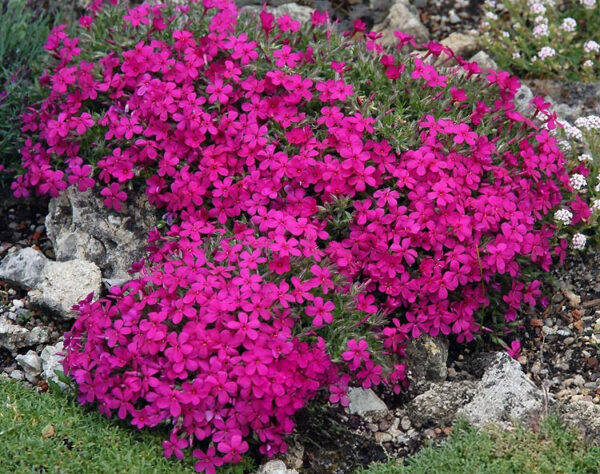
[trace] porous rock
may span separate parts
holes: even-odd
[[[52,381],[57,382],[61,385],[55,372],[57,370],[62,371],[63,369],[62,363],[64,356],[62,353],[63,349],[63,342],[61,341],[53,345],[46,346],[41,352],[40,356],[42,363],[42,377],[47,381],[51,380]]]
[[[26,289],[34,287],[38,282],[41,276],[42,271],[48,260],[41,252],[29,247],[10,253],[4,258],[0,264],[0,279],[17,286]]]
[[[28,295],[32,305],[49,310],[64,319],[76,318],[76,312],[72,310],[73,305],[84,299],[92,292],[98,298],[101,288],[101,271],[94,263],[82,260],[72,260],[64,262],[57,262],[49,261],[44,268],[40,280],[34,289],[30,291]]]
[[[35,383],[42,371],[42,360],[38,354],[35,351],[29,350],[26,354],[22,355],[20,354],[16,356],[16,360],[18,364],[22,367],[25,374],[26,379],[31,383]]]
[[[503,352],[498,352],[494,357],[477,386],[475,394],[472,400],[457,412],[457,416],[465,418],[475,426],[481,428],[489,424],[496,424],[500,426],[508,426],[513,420],[526,424],[538,419],[545,412],[546,402],[543,394],[523,372],[519,363]]]
[[[131,193],[121,212],[117,213],[106,208],[98,192],[91,190],[82,193],[72,186],[50,201],[46,224],[47,234],[53,245],[57,261],[64,261],[78,259],[93,262],[101,269],[104,277],[115,279],[130,279],[128,272],[132,263],[143,257],[148,233],[157,223],[156,210],[151,206],[143,193]]]
[[[600,444],[600,406],[590,402],[583,400],[569,403],[558,403],[554,411],[567,426],[578,431],[588,442],[593,443]]]
[[[522,113],[531,112],[532,110],[530,107],[530,102],[533,98],[533,94],[530,88],[526,84],[521,84],[520,88],[516,91],[514,99],[515,105],[518,111]]]
[[[496,62],[484,51],[480,51],[470,58],[470,62],[477,62],[483,72],[487,72],[490,69],[497,70],[498,66]]]
[[[269,10],[276,18],[287,14],[294,20],[301,22],[301,23],[309,21],[314,10],[310,7],[299,5],[295,3],[286,3],[275,8]]]
[[[478,52],[479,42],[476,36],[461,32],[453,32],[447,37],[440,42],[440,43],[449,48],[456,54],[462,57],[469,57]]]
[[[19,349],[34,346],[38,344],[47,342],[50,338],[46,329],[39,327],[35,327],[30,330],[24,327],[14,324],[7,318],[3,315],[0,315],[0,346],[14,354]]]
[[[288,469],[283,461],[279,460],[272,460],[260,466],[256,474],[299,474],[295,469]]]
[[[407,412],[411,422],[417,427],[433,424],[439,425],[451,423],[459,409],[471,401],[475,393],[477,383],[472,381],[457,381],[455,382],[444,382],[434,385],[427,391],[414,398],[407,406]]]
[[[348,391],[349,404],[348,408],[350,413],[362,416],[370,415],[373,416],[384,416],[388,413],[388,409],[385,403],[370,389],[359,388],[351,387]]]
[[[381,43],[385,46],[395,46],[397,43],[397,39],[394,35],[394,31],[398,30],[414,36],[416,41],[420,43],[425,42],[429,40],[429,33],[427,29],[420,21],[417,10],[405,0],[401,0],[393,4],[386,19],[373,27],[373,32],[382,33]]]
[[[448,339],[441,337],[433,338],[425,334],[417,339],[407,341],[406,350],[407,366],[409,378],[411,382],[411,388],[417,393],[421,393],[428,389],[431,384],[446,381],[447,375]]]

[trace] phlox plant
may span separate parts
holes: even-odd
[[[77,381],[81,403],[96,403],[103,414],[126,419],[139,429],[169,423],[173,430],[164,444],[165,455],[181,458],[190,450],[200,471],[213,472],[218,465],[238,462],[253,444],[269,457],[286,450],[285,437],[294,427],[293,415],[318,395],[346,406],[349,384],[370,388],[384,383],[398,391],[407,381],[403,360],[405,342],[422,334],[451,336],[464,343],[488,330],[500,334],[523,307],[543,303],[541,282],[532,275],[565,255],[565,242],[557,239],[554,212],[565,206],[579,221],[587,219],[589,208],[574,197],[563,155],[550,131],[556,127],[556,117],[542,100],[534,99],[531,117],[517,113],[512,100],[520,82],[504,71],[484,71],[436,42],[425,44],[420,52],[404,54],[415,46],[413,38],[397,31],[398,49],[385,51],[359,21],[347,35],[336,34],[325,13],[315,12],[305,25],[286,15],[276,19],[264,9],[258,16],[240,14],[228,0],[207,0],[181,4],[143,4],[131,8],[94,2],[76,38],[69,38],[61,27],[53,30],[45,46],[55,61],[41,80],[48,90],[45,102],[25,115],[22,170],[12,185],[17,197],[35,193],[56,196],[68,186],[102,195],[106,206],[119,213],[132,193],[142,191],[164,217],[163,225],[149,233],[146,258],[131,265],[132,280],[94,301],[92,294],[78,305],[79,317],[65,339],[65,370]],[[430,65],[441,56],[440,69]]]
[[[484,4],[484,18],[481,25],[485,45],[501,68],[505,68],[522,77],[567,79],[574,81],[594,81],[600,73],[600,41],[597,34],[600,24],[600,7],[597,0],[510,0],[503,1],[487,0]]]

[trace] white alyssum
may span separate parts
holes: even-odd
[[[564,19],[560,27],[563,31],[568,32],[574,32],[576,29],[577,24],[575,19],[569,17]]]
[[[554,48],[547,46],[543,46],[538,53],[538,57],[542,60],[546,59],[547,58],[555,56],[556,52]]]
[[[538,38],[545,37],[549,35],[549,31],[548,26],[549,25],[541,23],[543,24],[537,24],[533,29],[533,33],[534,37]]]
[[[561,141],[559,141],[558,145],[561,150],[566,151],[570,151],[571,149],[571,145],[569,141],[563,140]]]
[[[594,199],[591,208],[591,210],[594,212],[600,212],[600,199]]]
[[[581,130],[578,128],[567,123],[564,125],[564,129],[566,136],[570,139],[574,139],[580,141],[582,140],[583,136]]]
[[[573,247],[578,250],[582,250],[584,249],[586,244],[587,238],[585,235],[578,233],[573,236],[572,243]]]
[[[594,9],[596,6],[596,0],[580,0],[580,4],[584,6],[584,8],[588,9],[589,10]]]
[[[563,208],[556,211],[554,215],[554,219],[558,222],[560,222],[565,226],[570,224],[572,219],[573,215],[569,210]]]
[[[583,153],[585,154],[580,154],[578,157],[578,161],[583,162],[590,162],[593,160],[591,155],[587,154]]]
[[[583,62],[583,67],[587,68],[591,68],[595,65],[594,64],[592,60],[587,60]]]
[[[576,173],[570,177],[569,182],[572,188],[576,190],[580,190],[584,188],[587,184],[587,181],[584,175]]]
[[[584,51],[589,53],[592,52],[599,52],[600,50],[600,44],[595,41],[591,40],[584,43]]]

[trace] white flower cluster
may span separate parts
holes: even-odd
[[[573,236],[572,242],[573,248],[577,249],[578,250],[582,250],[585,248],[587,237],[582,234],[578,233]]]
[[[556,52],[553,48],[547,46],[543,46],[538,53],[538,57],[542,60],[546,59],[546,58],[555,56]]]
[[[564,19],[560,27],[563,31],[568,32],[574,32],[576,28],[577,24],[575,19],[569,17]]]
[[[501,31],[503,32],[501,33],[503,37],[507,38],[511,37],[510,36],[509,32],[505,31]]]
[[[595,199],[592,204],[591,209],[594,212],[600,212],[600,199]]]
[[[592,159],[591,155],[587,154],[582,154],[578,156],[578,160],[581,162],[591,162],[592,160]]]
[[[521,57],[520,52],[515,52],[512,54],[512,58],[515,59],[519,59]]]
[[[536,14],[544,14],[546,11],[546,7],[541,3],[536,2],[531,4],[530,5],[530,9],[531,13]]]
[[[574,139],[580,141],[582,140],[582,133],[580,129],[571,125],[567,123],[564,124],[564,129],[566,136],[570,139]]]
[[[586,60],[585,62],[584,60],[583,67],[589,68],[592,68],[594,64],[592,60]]]
[[[572,188],[576,190],[580,190],[584,188],[587,184],[587,181],[585,177],[581,174],[575,173],[570,177],[569,182]]]
[[[565,226],[570,224],[572,219],[573,215],[569,210],[563,208],[556,211],[554,215],[554,219],[559,222],[560,222]]]
[[[588,115],[590,116],[577,118],[574,125],[580,129],[591,130],[595,130],[600,129],[600,116],[592,115]]]
[[[599,52],[600,50],[600,45],[596,41],[590,40],[591,41],[587,41],[584,45],[584,51],[589,53],[592,52]]]
[[[534,27],[532,32],[535,38],[536,37],[537,38],[544,37],[549,35],[549,29],[547,24],[543,23],[539,23]]]
[[[563,140],[561,141],[559,141],[558,144],[559,148],[564,151],[570,151],[571,149],[571,143],[570,145],[569,141]]]
[[[538,15],[534,20],[535,23],[538,24],[548,24],[548,18],[542,15]]]
[[[588,9],[589,10],[594,9],[596,6],[596,0],[580,0],[580,4],[584,6],[584,8]]]
[[[498,16],[494,13],[489,11],[485,13],[485,17],[492,20],[497,20],[498,18]]]

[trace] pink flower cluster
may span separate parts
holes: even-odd
[[[236,31],[237,11],[229,0],[206,0],[179,7],[141,5],[123,14],[123,27],[139,33],[135,47],[115,50],[91,62],[80,58],[84,46],[57,27],[46,43],[57,64],[41,81],[50,89],[46,102],[25,117],[28,140],[23,152],[24,173],[12,183],[16,196],[26,196],[33,190],[54,196],[71,184],[83,191],[100,184],[106,206],[118,212],[127,200],[127,190],[142,182],[150,202],[167,213],[171,224],[150,234],[147,260],[132,265],[137,277],[95,303],[91,296],[79,304],[79,318],[66,338],[65,370],[78,382],[81,403],[97,402],[102,413],[128,419],[139,428],[170,422],[173,429],[164,452],[180,458],[191,447],[199,470],[214,472],[215,466],[240,460],[253,433],[261,442],[261,452],[270,456],[286,450],[284,436],[293,429],[293,415],[325,388],[331,402],[347,403],[346,390],[351,381],[369,387],[385,382],[398,389],[405,381],[404,365],[381,362],[384,355],[403,354],[404,341],[421,333],[455,335],[459,341],[470,341],[482,328],[476,317],[481,308],[500,300],[509,322],[523,304],[536,305],[541,294],[539,281],[528,281],[524,271],[531,263],[549,268],[554,230],[543,218],[563,201],[563,191],[569,187],[563,156],[549,133],[515,111],[512,99],[519,83],[503,71],[484,74],[477,65],[455,57],[455,74],[483,91],[479,94],[451,86],[454,81],[423,60],[383,54],[374,34],[361,35],[362,24],[343,41],[361,46],[380,62],[375,75],[402,93],[410,87],[446,109],[419,118],[413,147],[399,153],[385,136],[382,116],[370,117],[348,76],[353,72],[344,62],[324,59],[302,39],[308,29],[325,44],[332,38],[325,14],[314,12],[312,25],[302,26],[287,15],[277,19],[262,9],[260,38]],[[193,14],[203,18],[211,18],[201,36],[187,29]],[[431,42],[428,55],[454,54]],[[415,43],[408,35],[398,34],[401,45]],[[93,29],[95,20],[89,16],[82,26]],[[535,112],[553,124],[542,108]],[[450,110],[462,119],[448,119]]]

